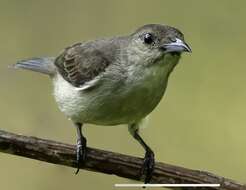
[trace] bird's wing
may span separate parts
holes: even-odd
[[[95,43],[77,43],[67,48],[56,58],[55,63],[59,73],[63,76],[63,78],[74,86],[83,89],[87,88],[95,84],[95,78],[104,72],[107,67],[109,66],[112,61],[102,50],[102,47],[101,47]]]

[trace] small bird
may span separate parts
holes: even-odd
[[[183,34],[177,29],[171,26],[156,24],[149,24],[141,27],[131,34],[124,36],[108,38],[85,42],[77,43],[66,48],[56,57],[49,57],[33,58],[20,61],[15,64],[13,68],[20,68],[34,71],[49,75],[53,82],[54,86],[54,96],[59,108],[68,118],[72,120],[77,130],[77,143],[76,150],[77,168],[76,175],[81,165],[86,162],[86,138],[83,136],[82,129],[83,124],[111,125],[127,124],[130,134],[142,145],[145,150],[145,155],[142,169],[140,173],[140,178],[143,178],[145,183],[149,183],[154,169],[154,153],[151,149],[144,141],[138,132],[142,122],[153,110],[157,106],[164,94],[167,84],[169,75],[177,64],[180,58],[182,52],[191,52],[191,48],[185,43]]]

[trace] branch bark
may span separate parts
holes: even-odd
[[[75,146],[58,142],[32,137],[14,134],[0,130],[0,152],[21,156],[50,163],[63,165],[71,167],[76,167],[76,159]],[[198,184],[207,183],[205,184],[218,183],[222,185],[219,187],[212,187],[208,189],[215,190],[219,189],[226,190],[246,190],[246,184],[241,184],[232,180],[203,171],[194,170],[168,164],[157,162],[156,164],[151,183],[193,183]],[[109,174],[113,174],[122,177],[140,181],[139,173],[143,162],[143,159],[135,157],[107,151],[91,148],[87,148],[87,160],[81,169],[82,169]],[[186,190],[192,188],[181,188]]]

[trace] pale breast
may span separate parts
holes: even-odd
[[[165,91],[167,83],[168,77],[175,64],[156,64],[144,69],[140,69],[132,68],[132,72],[128,71],[128,76],[124,81],[120,80],[115,80],[117,77],[107,78],[102,78],[102,83],[91,90],[79,90],[63,79],[62,76],[58,75],[54,78],[54,92],[55,98],[62,112],[63,112],[71,119],[76,122],[89,123],[101,125],[112,125],[133,123],[140,120],[149,114],[157,105],[160,101]]]

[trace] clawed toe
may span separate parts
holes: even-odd
[[[141,172],[141,177],[145,176],[144,177],[144,180],[145,184],[149,183],[152,177],[153,171],[154,171],[154,167],[155,163],[154,154],[152,150],[147,150],[145,154],[144,161]]]
[[[80,166],[84,164],[86,159],[86,138],[85,138],[81,135],[79,135],[79,137],[77,141],[76,152],[76,153],[77,169],[75,173],[75,174],[79,174],[78,173],[80,169]]]

